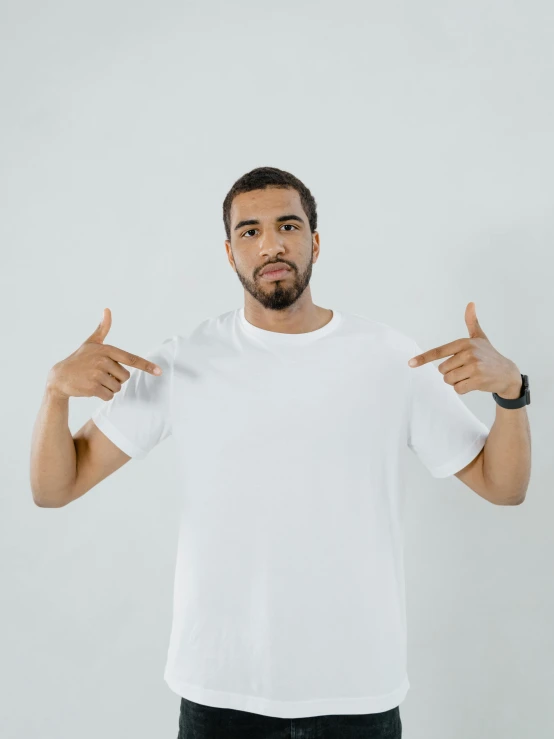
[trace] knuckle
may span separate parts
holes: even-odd
[[[123,365],[117,362],[116,361],[117,368],[119,372],[123,377],[124,378],[122,381],[117,378],[119,382],[124,382],[130,378],[131,374],[129,370]]]
[[[118,390],[119,390],[121,386],[119,381],[117,377],[110,372],[108,371],[107,375],[111,378],[110,381],[111,384],[115,384]]]
[[[138,361],[138,356],[130,353],[128,362],[129,364],[135,366]]]

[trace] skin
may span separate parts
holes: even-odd
[[[471,302],[466,306],[465,321],[470,338],[461,338],[433,348],[409,360],[409,366],[416,367],[446,357],[451,357],[437,367],[444,376],[445,382],[452,385],[460,395],[473,390],[480,390],[490,393],[494,392],[505,399],[513,399],[519,396],[522,383],[520,371],[515,363],[496,350],[482,329],[476,315],[475,303]]]
[[[319,257],[320,249],[319,235],[317,231],[311,232],[307,215],[302,207],[299,193],[291,188],[268,187],[237,195],[233,200],[230,212],[231,240],[224,240],[228,259],[244,289],[244,315],[249,322],[262,329],[284,333],[299,333],[308,332],[321,328],[331,320],[334,311],[313,304],[309,283],[313,266]],[[259,276],[261,270],[267,263],[284,262],[291,270],[283,279],[268,281]],[[300,221],[293,219],[278,221],[278,217],[295,215]],[[256,220],[260,223],[240,225],[242,221]]]
[[[491,502],[504,505],[521,504],[525,499],[531,472],[531,442],[530,429],[526,406],[515,409],[504,409],[496,403],[496,417],[483,449],[468,466],[456,474],[459,479]],[[452,385],[459,395],[475,390],[491,393],[496,392],[501,398],[512,399],[519,397],[522,386],[521,371],[514,362],[500,353],[491,343],[477,319],[475,303],[471,302],[466,306],[465,321],[469,335],[430,349],[409,360],[409,365],[416,368],[439,359],[446,359],[438,367],[446,383]]]

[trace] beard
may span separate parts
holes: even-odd
[[[310,282],[312,271],[312,257],[303,272],[299,274],[293,265],[285,262],[291,271],[284,279],[263,282],[259,274],[253,281],[236,268],[236,273],[241,284],[248,293],[265,308],[272,310],[283,310],[294,304],[302,294]]]

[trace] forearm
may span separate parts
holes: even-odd
[[[530,478],[531,466],[531,442],[530,429],[526,407],[514,409],[506,409],[496,404],[496,417],[485,444],[483,455],[483,476],[492,499],[500,504],[521,503],[525,497]],[[518,397],[519,389],[514,389],[514,393],[502,397]]]
[[[31,446],[30,479],[34,503],[42,507],[61,507],[68,499],[68,493],[73,487],[76,477],[76,453],[75,444],[68,425],[69,399],[60,397],[52,391],[47,382],[42,402],[33,430]]]

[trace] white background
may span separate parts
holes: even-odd
[[[114,321],[106,342],[141,355],[175,333],[188,335],[200,321],[243,305],[243,290],[225,255],[222,201],[235,180],[257,165],[289,170],[307,184],[317,200],[322,251],[310,281],[315,304],[365,315],[407,332],[425,349],[468,335],[464,320],[465,305],[475,300],[479,322],[494,346],[530,377],[534,468],[525,503],[515,507],[492,506],[455,478],[434,480],[410,451],[406,455],[409,485],[405,527],[410,690],[400,709],[407,739],[546,739],[554,734],[554,715],[549,709],[554,685],[552,495],[554,196],[554,11],[551,3],[534,1],[308,2],[69,2],[2,2],[0,6],[0,204],[2,344],[1,553],[0,734],[7,739],[176,738],[179,701],[163,680],[170,625],[179,500],[173,470],[173,439],[155,449],[144,462],[134,460],[74,503],[57,510],[33,505],[29,476],[30,439],[49,368],[75,350],[97,326],[108,306]],[[476,391],[462,398],[489,427],[495,419],[493,396]],[[102,400],[71,399],[69,428],[76,433]]]

